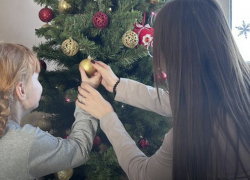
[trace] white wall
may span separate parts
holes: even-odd
[[[35,33],[35,29],[37,29],[46,24],[40,20],[38,16],[39,11],[44,7],[39,6],[32,0],[1,0],[0,9],[0,41],[10,42],[15,43],[19,43],[24,45],[31,49],[35,45],[39,44],[42,41],[44,41],[44,38],[40,38],[36,37]],[[28,123],[30,124],[37,125],[37,120],[42,119],[43,113],[39,113],[35,112],[29,114],[23,118],[22,124]],[[52,69],[51,65],[48,69]]]
[[[43,8],[35,3],[33,0],[1,0],[0,9],[0,40],[3,40],[7,42],[20,43],[30,48],[34,45],[38,44],[42,39],[37,38],[35,35],[35,29],[37,29],[41,27],[45,23],[40,20],[38,16],[39,11]]]

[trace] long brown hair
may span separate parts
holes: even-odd
[[[238,170],[242,170],[246,178],[250,179],[250,174],[247,175],[246,168],[240,153],[239,144],[241,144],[250,157],[250,86],[250,71],[239,52],[232,35],[224,15],[218,4],[213,0],[174,0],[166,4],[157,15],[154,25],[153,70],[154,68],[156,86],[158,87],[161,83],[157,77],[159,71],[165,71],[167,75],[168,86],[170,101],[173,117],[173,179],[179,180],[186,179],[195,180],[216,179],[220,178],[225,179],[229,178],[226,166],[228,158],[221,151],[221,139],[217,137],[219,131],[230,145],[235,159],[235,164],[234,179],[238,178]]]
[[[2,42],[0,42],[0,138],[3,134],[9,116],[11,112],[11,106],[14,100],[13,91],[15,86],[18,82],[22,82],[27,83],[29,78],[35,73],[40,73],[40,65],[38,60],[32,51],[26,47],[22,45]]]

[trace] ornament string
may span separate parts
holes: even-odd
[[[146,25],[145,24],[146,13],[145,11],[143,17],[142,22],[142,26]]]

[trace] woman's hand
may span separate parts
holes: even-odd
[[[101,75],[102,76],[101,83],[109,92],[113,92],[113,88],[115,84],[119,79],[114,73],[110,67],[104,63],[100,61],[91,61],[93,66],[94,66],[94,67]]]
[[[96,89],[98,87],[101,82],[101,74],[99,72],[95,72],[90,78],[86,75],[85,70],[81,67],[79,67],[79,69],[81,76],[81,81],[84,82],[88,83],[89,85]]]
[[[93,116],[98,119],[100,119],[106,114],[113,111],[113,109],[109,102],[106,101],[101,95],[98,91],[91,87],[88,83],[83,82],[82,81],[81,86],[78,87],[79,94],[78,95],[78,99],[76,102],[77,105],[84,110]]]

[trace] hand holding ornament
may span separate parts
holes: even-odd
[[[113,92],[113,88],[115,84],[119,79],[114,73],[110,67],[111,66],[109,66],[104,63],[100,61],[92,61],[92,64],[94,68],[99,72],[97,73],[100,73],[102,78],[101,80],[101,84],[105,87],[107,91],[112,92]]]
[[[89,55],[88,58],[81,61],[79,65],[79,67],[82,67],[85,71],[86,73],[89,77],[93,75],[96,71],[97,70],[93,67],[91,62],[94,61]]]
[[[97,73],[95,69],[92,65],[91,61],[94,61],[92,60],[88,58],[88,59],[83,60],[79,65],[79,69],[81,76],[81,81],[84,82],[88,83],[91,86],[96,89],[99,85],[101,81],[101,75],[98,71]]]
[[[94,117],[98,119],[100,119],[106,114],[113,111],[113,109],[109,102],[104,99],[101,94],[87,83],[83,82],[82,81],[81,86],[78,87],[78,93],[79,91],[78,97],[78,101],[76,101],[76,104],[81,108],[90,114]],[[82,103],[79,102],[81,101]]]
[[[92,87],[96,89],[99,85],[101,81],[101,77],[100,73],[96,72],[90,77],[87,76],[85,70],[81,67],[79,67],[79,69],[81,76],[81,81],[87,83]]]

